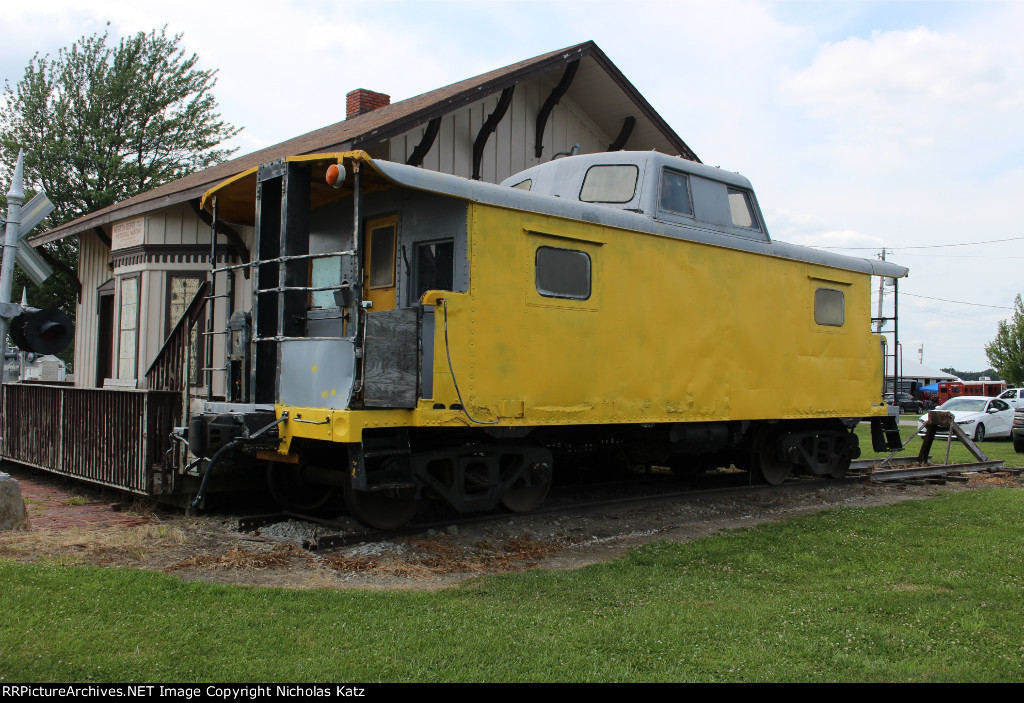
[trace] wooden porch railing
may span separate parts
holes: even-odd
[[[0,438],[0,458],[100,484],[140,494],[154,494],[153,465],[161,464],[169,443],[168,436],[172,427],[183,423],[181,391],[104,389],[92,389],[58,386],[9,384],[3,386]]]

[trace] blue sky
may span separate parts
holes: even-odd
[[[382,91],[398,100],[523,59],[592,38],[705,162],[738,171],[752,179],[773,238],[811,246],[862,247],[836,250],[871,258],[883,247],[922,247],[1024,237],[1018,204],[1024,181],[1024,50],[1017,36],[1024,23],[1024,4],[992,2],[691,2],[573,0],[462,2],[350,2],[204,2],[181,0],[172,7],[97,0],[88,3],[55,0],[0,9],[0,73],[15,83],[34,52],[51,53],[110,22],[113,37],[167,25],[207,67],[220,69],[216,92],[224,119],[246,128],[235,143],[246,153],[344,118],[344,93],[359,87]],[[997,244],[897,250],[888,258],[912,268],[901,289],[901,340],[909,361],[923,343],[925,365],[977,371],[987,366],[984,349],[1024,285],[1024,238]]]

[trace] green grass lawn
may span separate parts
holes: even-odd
[[[186,583],[165,574],[0,562],[5,614],[0,621],[0,681],[592,681],[1023,681],[1024,673],[1024,490],[991,489],[956,493],[882,508],[834,510],[683,544],[661,543],[637,549],[612,562],[568,572],[537,571],[475,580],[453,589],[432,592],[296,591]]]

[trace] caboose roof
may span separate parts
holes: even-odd
[[[388,183],[404,187],[497,206],[555,216],[798,261],[866,274],[899,278],[907,275],[908,268],[889,262],[858,258],[767,239],[750,239],[700,227],[674,224],[653,219],[648,214],[551,195],[537,193],[371,158],[364,151],[288,157],[287,161],[303,161],[311,165],[313,172],[311,199],[315,207],[351,192],[351,187],[337,190],[325,183],[324,174],[331,163],[363,162],[372,169],[366,177],[371,184]],[[203,207],[211,213],[213,196],[218,199],[218,216],[232,223],[252,225],[255,217],[257,166],[211,189],[203,197]],[[563,160],[571,165],[573,159],[590,165],[605,159],[612,163],[626,159],[636,162],[649,161],[654,166],[667,164],[727,183],[750,188],[750,182],[739,174],[652,152],[617,152],[606,154],[567,157]],[[505,181],[515,182],[536,169],[529,169]]]

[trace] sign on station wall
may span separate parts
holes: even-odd
[[[142,245],[144,242],[144,218],[139,218],[118,223],[112,226],[111,237],[111,251]]]

